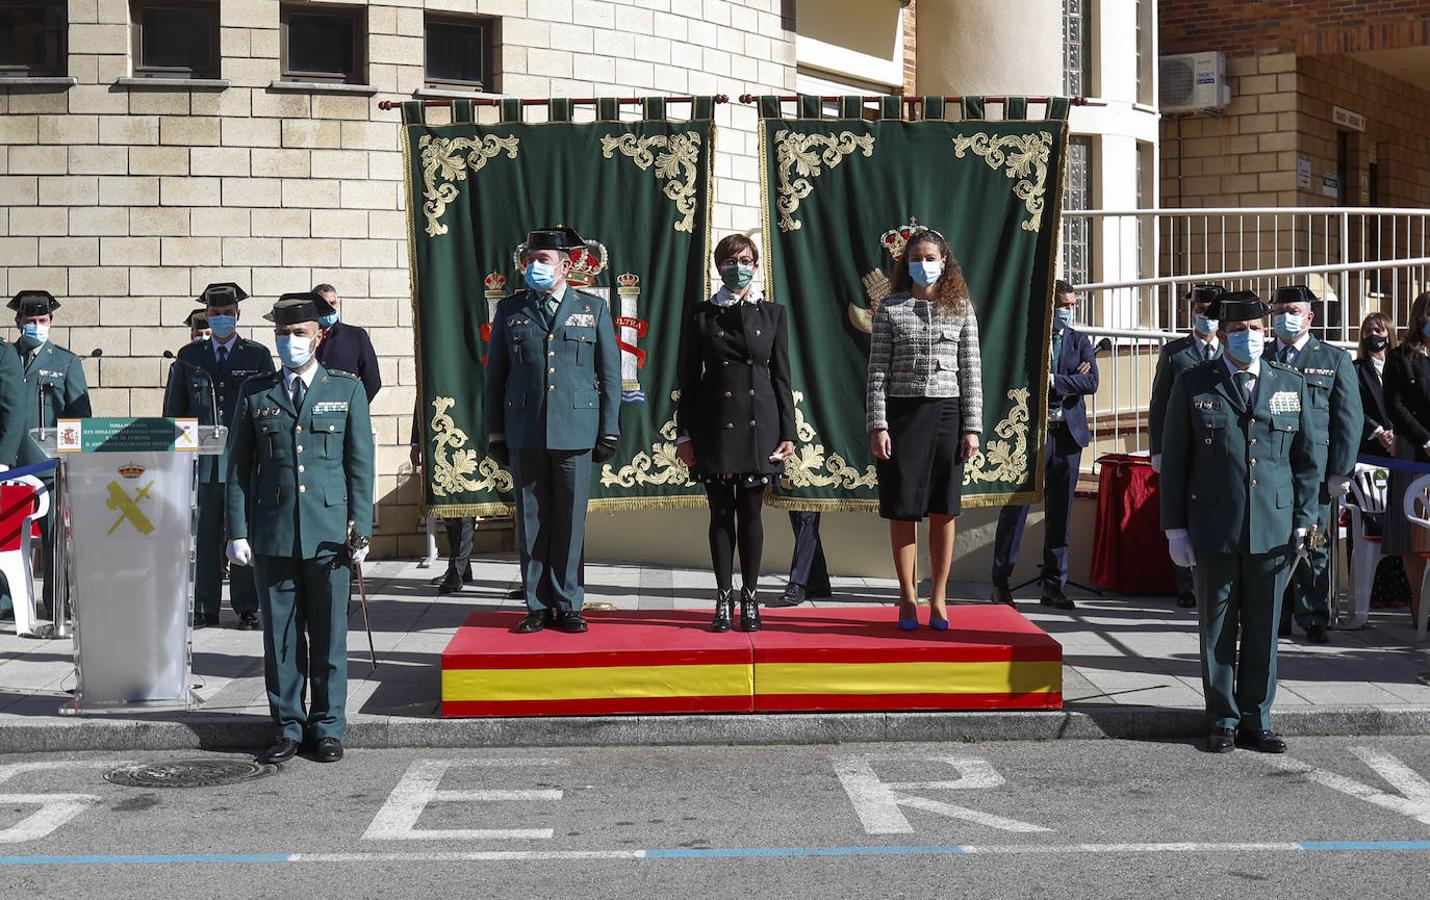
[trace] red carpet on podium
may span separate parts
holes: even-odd
[[[442,654],[442,716],[460,717],[857,710],[942,710],[1057,709],[1061,707],[1061,645],[1011,607],[999,605],[950,606],[952,626],[947,632],[897,630],[894,608],[867,606],[804,608],[763,611],[764,631],[716,634],[709,631],[710,612],[703,610],[588,611],[589,632],[572,636],[550,629],[526,636],[512,633],[523,612],[473,612]]]

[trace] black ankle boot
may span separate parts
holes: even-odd
[[[740,626],[742,631],[749,632],[757,631],[761,629],[760,611],[755,588],[744,588],[741,593],[740,612]]]
[[[728,632],[733,628],[734,601],[734,590],[717,590],[717,602],[711,630],[717,633]]]

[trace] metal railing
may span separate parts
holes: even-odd
[[[1215,282],[1233,290],[1253,290],[1267,300],[1277,286],[1306,282],[1318,296],[1312,330],[1318,337],[1353,353],[1361,319],[1371,312],[1385,312],[1397,326],[1406,321],[1413,298],[1430,287],[1430,209],[1307,207],[1064,211],[1064,217],[1088,219],[1095,281],[1080,285],[1079,327],[1099,348],[1100,390],[1087,402],[1094,443],[1083,456],[1083,471],[1095,471],[1097,457],[1110,452],[1146,452],[1148,404],[1161,346],[1189,331],[1191,315],[1184,295],[1194,283]]]

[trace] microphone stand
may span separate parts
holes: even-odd
[[[200,374],[205,378],[209,389],[212,415],[214,420],[212,425],[218,427],[223,424],[219,421],[220,411],[217,403],[215,383],[211,373],[199,366],[177,357],[171,349],[163,352],[163,357]]]

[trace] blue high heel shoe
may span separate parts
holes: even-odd
[[[917,630],[919,626],[917,604],[913,605],[913,613],[911,618],[904,618],[904,604],[900,601],[900,616],[898,622],[899,629],[903,631],[913,631]]]
[[[949,621],[947,618],[943,619],[936,619],[931,616],[929,624],[931,629],[935,631],[942,632],[947,631],[949,627]]]

